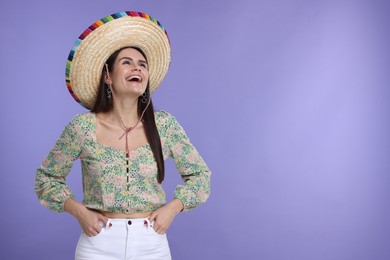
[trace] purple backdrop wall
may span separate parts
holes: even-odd
[[[85,28],[102,17],[123,10],[139,10],[155,16],[166,26],[171,38],[173,59],[168,75],[154,97],[157,107],[169,111],[178,118],[212,170],[212,194],[208,202],[191,212],[179,215],[168,233],[174,259],[194,259],[341,260],[390,259],[389,147],[389,64],[389,1],[246,0],[242,1],[204,0],[118,1],[88,0],[38,1],[1,1],[0,6],[0,29],[1,123],[1,226],[2,232],[1,259],[72,259],[80,230],[77,221],[67,214],[52,213],[39,205],[33,190],[35,170],[53,145],[65,125],[74,115],[85,111],[69,95],[64,82],[65,61],[74,41]],[[67,180],[81,201],[80,166],[77,162]],[[167,168],[168,178],[164,185],[170,198],[174,187],[180,180],[171,161]]]

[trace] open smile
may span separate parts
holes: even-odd
[[[142,78],[140,76],[136,75],[133,75],[126,78],[126,80],[130,82],[137,82],[141,83],[142,82]]]

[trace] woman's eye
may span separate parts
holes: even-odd
[[[128,61],[124,61],[123,64],[130,64],[130,62]]]
[[[147,68],[147,65],[143,63],[139,65],[142,67]]]

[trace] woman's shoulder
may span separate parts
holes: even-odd
[[[87,126],[89,126],[95,122],[95,114],[91,112],[83,112],[85,113],[80,113],[75,115],[71,120],[69,123],[69,125]]]
[[[163,132],[168,131],[172,126],[177,124],[176,118],[173,115],[166,111],[162,110],[160,111],[155,111],[155,117],[156,125],[160,132],[160,133]]]
[[[159,110],[161,111],[155,111],[155,116],[156,124],[159,125],[164,125],[168,124],[177,123],[177,121],[175,117],[171,114],[168,112],[164,110]]]
[[[161,111],[156,111],[154,112],[156,121],[159,120],[163,120],[168,118],[173,117],[173,115],[164,110],[159,110]]]

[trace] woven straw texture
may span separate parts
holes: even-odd
[[[124,12],[108,16],[96,22],[80,35],[70,53],[66,68],[66,80],[68,89],[75,100],[85,107],[91,109],[94,105],[97,95],[99,82],[105,62],[112,53],[121,48],[128,46],[133,46],[138,47],[143,50],[148,61],[150,90],[152,93],[158,87],[164,78],[168,70],[171,59],[169,39],[165,30],[157,20],[145,14],[136,12]]]

